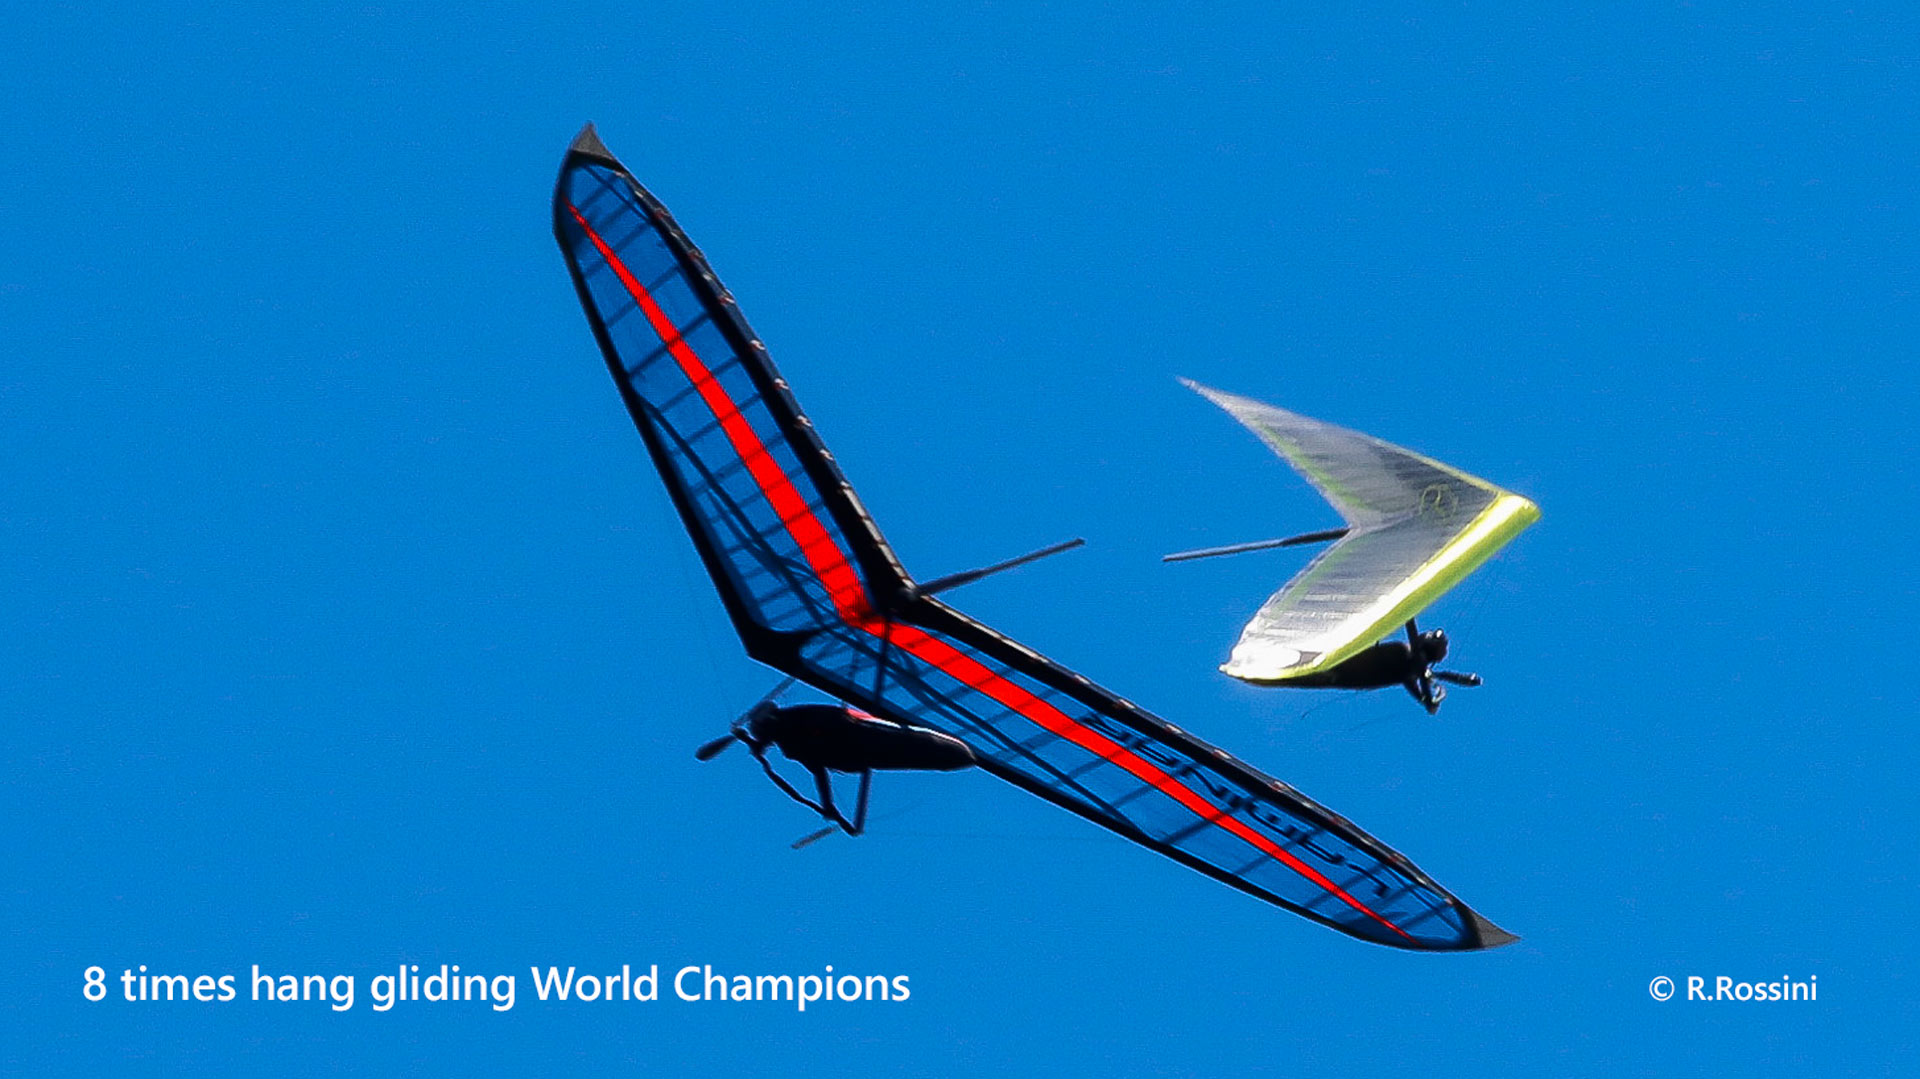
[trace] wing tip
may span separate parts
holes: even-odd
[[[1283,685],[1292,679],[1316,673],[1329,665],[1326,651],[1305,651],[1279,644],[1268,644],[1251,650],[1237,644],[1227,662],[1220,665],[1219,670],[1231,677],[1250,684],[1265,686]]]
[[[1501,928],[1488,920],[1470,908],[1464,908],[1468,916],[1476,941],[1475,950],[1487,950],[1501,947],[1520,941],[1520,937]]]
[[[1263,426],[1255,426],[1255,418],[1277,417],[1288,422],[1297,423],[1303,421],[1316,426],[1327,427],[1335,426],[1259,400],[1211,387],[1190,379],[1180,378],[1181,383],[1233,417],[1237,421],[1265,439],[1269,438]]]
[[[1230,396],[1219,390],[1192,379],[1181,376],[1176,379],[1183,386],[1216,404],[1220,404],[1223,398]]]
[[[568,149],[570,155],[595,159],[618,166],[618,162],[599,137],[595,125],[588,121],[570,143]]]

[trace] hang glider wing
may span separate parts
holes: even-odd
[[[616,383],[752,657],[876,716],[935,727],[968,741],[987,771],[1119,834],[1253,895],[1360,938],[1403,948],[1464,951],[1513,940],[1438,886],[1402,856],[1307,797],[914,589],[728,294],[665,210],[607,151],[588,127],[568,151],[556,190],[555,231],[590,322]]]
[[[1535,504],[1476,477],[1379,439],[1188,381],[1187,385],[1214,402],[1267,443],[1329,501],[1347,523],[1349,532],[1273,595],[1247,625],[1222,671],[1251,682],[1278,682],[1327,670],[1388,635],[1444,594],[1540,516]]]

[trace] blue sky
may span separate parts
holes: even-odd
[[[1532,1071],[1554,1074],[1890,1073],[1914,1052],[1910,631],[1916,103],[1913,17],[1898,7],[1644,5],[1593,16],[1464,8],[1276,15],[1267,4],[1176,15],[1124,5],[959,5],[937,15],[763,4],[721,12],[592,4],[570,9],[54,5],[12,15],[0,83],[0,315],[9,359],[0,378],[5,860],[0,1062],[23,1073],[616,1072],[735,1075],[778,1068],[1176,1075]],[[884,777],[869,838],[786,849],[813,824],[735,758],[697,766],[690,753],[770,683],[740,653],[599,360],[549,233],[547,195],[566,140],[588,119],[709,254],[909,569],[928,578],[1082,534],[1090,547],[955,593],[956,605],[1309,792],[1399,849],[1522,942],[1481,955],[1420,956],[1364,945],[1246,898],[981,775]],[[1380,435],[1506,484],[1541,503],[1544,520],[1429,615],[1488,686],[1456,693],[1436,722],[1400,698],[1262,692],[1214,672],[1240,624],[1303,556],[1283,552],[1167,568],[1160,552],[1332,526],[1332,513],[1246,433],[1174,381],[1179,374]],[[718,1003],[538,1004],[531,965],[908,974],[910,1002],[831,1009]],[[374,1013],[367,981],[403,963],[520,977],[513,1011],[421,1001]],[[243,975],[234,1003],[86,1002],[84,970]],[[1812,1004],[1656,1003],[1646,986],[1655,976],[1820,979]],[[245,1000],[250,966],[357,978],[354,1009]]]

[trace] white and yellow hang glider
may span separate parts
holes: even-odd
[[[1535,503],[1484,480],[1371,436],[1183,380],[1256,434],[1321,493],[1347,523],[1345,528],[1293,537],[1166,556],[1171,561],[1328,540],[1336,540],[1266,602],[1243,631],[1222,672],[1251,683],[1276,684],[1321,675],[1404,626],[1540,517]]]

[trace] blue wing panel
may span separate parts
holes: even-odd
[[[733,308],[731,300],[664,212],[618,168],[588,160],[570,161],[556,195],[556,230],[630,410],[644,432],[686,521],[745,635],[817,631],[870,608],[873,589],[840,522],[849,511],[829,504],[830,495],[851,499],[814,442],[801,445],[791,433],[804,424],[772,374],[762,348]]]

